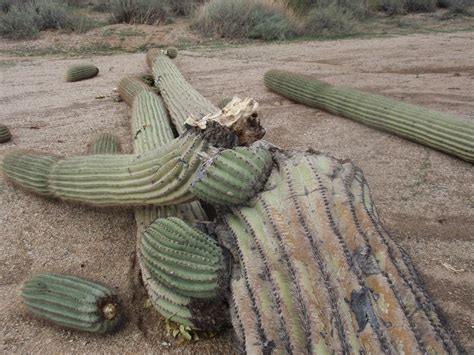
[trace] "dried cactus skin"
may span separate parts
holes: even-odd
[[[158,219],[142,234],[139,245],[139,259],[144,282],[152,303],[159,313],[175,322],[196,329],[217,330],[228,324],[228,314],[222,291],[226,273],[222,251],[214,239],[189,225],[178,218],[171,217],[164,219]]]
[[[168,57],[172,59],[176,58],[178,54],[178,52],[177,48],[173,47],[170,47],[166,48],[165,52]]]
[[[83,80],[88,79],[94,77],[99,73],[99,69],[95,66],[90,64],[82,64],[80,65],[75,65],[70,67],[66,72],[65,76],[65,80],[68,82],[74,82]]]
[[[114,331],[120,324],[122,317],[122,310],[117,296],[113,290],[94,282],[71,276],[51,273],[42,273],[34,276],[24,284],[22,291],[22,298],[30,314],[60,326],[93,333],[108,333]]]
[[[153,88],[146,84],[140,77],[134,76],[125,76],[119,81],[118,86],[118,91],[120,96],[125,102],[128,106],[132,106],[134,100],[136,96],[145,91],[152,92]]]
[[[104,132],[96,136],[93,141],[89,144],[88,149],[88,154],[116,154],[121,152],[121,148],[119,138],[113,134],[108,132]]]
[[[270,172],[273,163],[270,151],[261,143],[257,143],[249,147],[238,147],[221,151],[202,166],[195,179],[191,187],[190,191],[201,200],[214,204],[221,205],[237,205],[246,203],[262,189]]]
[[[170,142],[162,148],[138,155],[128,154],[78,156],[59,159],[46,154],[28,153],[11,153],[6,155],[3,167],[4,174],[14,183],[31,191],[52,197],[99,206],[173,205],[192,201],[196,198],[188,191],[193,178],[201,162],[200,154],[207,151],[209,145],[203,135],[195,131],[189,131],[186,135]]]
[[[189,84],[169,57],[165,55],[158,55],[153,62],[153,67],[152,71],[155,78],[155,85],[159,87],[162,96],[178,134],[182,134],[186,131],[185,122],[189,117],[194,117],[201,118],[209,114],[215,113],[219,109],[206,99]]]
[[[304,75],[278,70],[269,70],[264,77],[265,85],[271,90],[292,100],[339,115],[400,136],[460,158],[469,162],[474,162],[474,123],[456,116],[405,103],[397,100],[353,89],[335,87],[326,83]]]
[[[231,315],[236,333],[248,353],[284,352],[321,354],[328,353],[459,353],[448,331],[443,327],[435,308],[424,291],[409,260],[381,226],[374,211],[367,185],[360,170],[349,163],[341,163],[334,159],[312,153],[293,153],[286,155],[276,152],[273,157],[278,161],[263,191],[253,199],[251,207],[232,207],[232,213],[225,215],[224,224],[236,242],[233,253],[237,257],[240,268],[236,268],[232,283]]]
[[[5,143],[11,140],[11,133],[8,127],[2,124],[0,124],[0,143]]]

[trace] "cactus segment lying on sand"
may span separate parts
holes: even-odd
[[[10,141],[11,137],[11,133],[8,127],[2,124],[0,124],[0,143],[4,143]]]
[[[121,149],[119,139],[114,134],[107,132],[98,135],[94,139],[88,146],[88,154],[115,154],[120,153]]]
[[[34,276],[24,284],[22,291],[23,300],[29,312],[35,316],[60,326],[95,333],[106,333],[115,330],[121,321],[121,307],[115,292],[108,288],[99,284],[76,277],[50,273],[42,273]]]
[[[221,291],[227,280],[222,252],[215,240],[177,218],[158,219],[143,233],[139,247],[140,251],[139,257],[144,280],[152,302],[157,310],[163,315],[178,323],[197,329],[218,329],[227,323],[227,310],[223,304],[224,300]]]
[[[140,77],[134,76],[125,76],[119,81],[118,86],[118,92],[121,98],[126,102],[128,106],[132,106],[134,100],[136,96],[142,92],[147,91],[154,91],[154,89],[145,83]]]
[[[307,76],[279,70],[270,70],[265,75],[264,80],[267,87],[273,91],[295,101],[361,122],[373,127],[395,134],[449,154],[453,155],[470,162],[474,162],[474,122],[463,119],[450,114],[444,113],[413,105],[389,98],[353,89],[335,87],[323,82]]]
[[[409,259],[382,228],[373,207],[367,185],[361,172],[350,163],[341,163],[331,158],[311,153],[276,152],[274,154],[277,164],[267,182],[265,189],[252,202],[252,207],[232,208],[232,213],[225,215],[225,226],[230,232],[230,239],[223,231],[219,235],[238,261],[240,268],[234,267],[231,308],[234,328],[247,353],[311,353],[315,354],[336,353],[412,353],[456,353],[456,347],[441,323],[434,307],[419,282]]]
[[[212,204],[223,205],[237,205],[246,203],[262,189],[273,165],[271,153],[262,143],[256,143],[249,147],[238,147],[234,149],[229,149],[218,152],[217,155],[208,160],[201,168],[194,180],[190,191],[200,199]]]
[[[166,47],[165,53],[168,57],[172,59],[176,58],[178,54],[178,50],[174,47],[168,47],[167,49]]]
[[[170,58],[164,55],[159,55],[154,59],[152,71],[155,78],[155,85],[159,87],[162,96],[168,109],[169,113],[178,133],[181,134],[186,131],[185,122],[189,117],[201,118],[209,114],[212,114],[220,110],[194,89],[185,79]]]
[[[68,82],[72,82],[79,81],[91,78],[95,76],[99,73],[99,69],[96,66],[88,64],[84,64],[80,65],[76,65],[69,67],[65,75],[65,80]]]

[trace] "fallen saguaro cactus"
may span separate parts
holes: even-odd
[[[102,285],[76,277],[50,273],[42,273],[34,276],[23,285],[22,296],[27,309],[32,315],[60,326],[95,333],[106,333],[114,331],[119,325],[122,318],[122,310],[117,296],[114,291]]]
[[[147,91],[153,91],[153,88],[148,85],[140,78],[136,76],[126,76],[120,80],[118,84],[118,92],[121,98],[126,102],[128,106],[132,106],[135,97],[142,92]]]
[[[8,127],[2,124],[0,124],[0,143],[5,143],[11,140],[11,133]]]
[[[114,134],[107,132],[99,134],[95,137],[93,141],[89,144],[88,149],[88,154],[113,154],[120,153],[121,149],[120,146],[120,142],[118,138]]]
[[[400,136],[441,151],[453,155],[470,162],[474,162],[474,122],[446,113],[439,112],[382,96],[372,94],[359,90],[337,87],[328,84],[308,76],[279,70],[269,70],[264,77],[265,85],[271,90],[297,102],[364,123],[368,125]]]
[[[90,64],[81,64],[79,65],[75,65],[70,67],[67,71],[65,75],[65,80],[68,82],[72,82],[84,80],[91,78],[95,76],[99,73],[99,69],[95,66]]]

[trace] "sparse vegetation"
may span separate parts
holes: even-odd
[[[305,35],[325,35],[329,34],[338,35],[342,35],[350,33],[356,25],[356,20],[352,11],[344,8],[335,4],[332,4],[326,7],[312,9],[305,19],[303,30]]]
[[[110,7],[111,5],[112,19],[113,23],[147,24],[162,24],[170,20],[171,16],[171,8],[168,1],[164,0],[111,0]]]

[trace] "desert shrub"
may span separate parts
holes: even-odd
[[[315,8],[310,11],[306,17],[303,26],[303,32],[307,35],[342,35],[351,33],[355,27],[356,21],[352,12],[348,9],[337,5],[334,3],[328,6]]]
[[[70,14],[67,4],[62,2],[51,0],[34,1],[33,6],[38,15],[37,26],[39,30],[52,29],[70,29],[72,26],[72,17]]]
[[[98,0],[93,4],[92,9],[93,10],[99,12],[110,12],[111,10],[111,5],[110,0]]]
[[[436,6],[437,0],[405,0],[405,8],[407,12],[430,12],[435,10]]]
[[[437,2],[437,6],[444,8],[455,9],[466,9],[470,6],[474,6],[474,0],[438,0]]]
[[[169,4],[174,15],[181,16],[188,16],[194,13],[195,10],[203,3],[204,3],[204,0],[170,0]]]
[[[165,23],[171,19],[171,10],[168,1],[164,0],[111,0],[112,23],[149,24],[154,24]]]
[[[323,8],[335,5],[339,6],[340,8],[349,10],[355,15],[359,17],[365,17],[369,12],[370,8],[369,4],[369,0],[287,0],[288,5],[293,8],[301,14],[304,14],[308,12],[308,9],[317,8],[315,7]]]
[[[405,4],[405,0],[377,0],[376,4],[375,5],[376,10],[384,12],[390,16],[395,15],[404,14],[406,11]]]
[[[31,7],[22,7],[15,5],[8,8],[8,12],[4,12],[0,14],[0,35],[5,38],[16,39],[34,38],[38,36],[39,30],[37,26],[38,16],[34,9]]]
[[[290,14],[285,7],[271,1],[253,0],[236,0],[232,1],[224,0],[211,0],[199,8],[195,15],[193,23],[193,27],[205,35],[218,35],[222,37],[235,38],[251,38],[267,40],[281,40],[292,37],[296,31]]]

